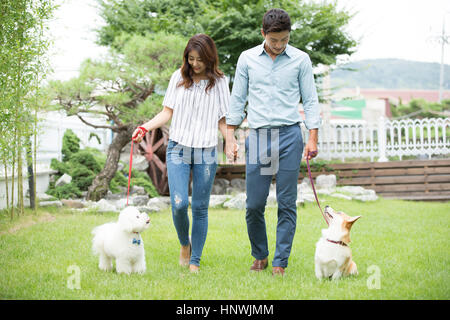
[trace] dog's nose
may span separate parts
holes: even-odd
[[[146,224],[149,224],[150,223],[150,219],[149,218],[146,222]]]
[[[329,208],[328,204],[327,206],[326,204],[325,209]]]

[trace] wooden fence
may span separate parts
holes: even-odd
[[[327,168],[312,173],[313,179],[321,174],[335,174],[337,178],[337,185],[353,185],[375,190],[377,194],[385,198],[393,198],[411,200],[416,200],[441,201],[450,200],[450,159],[444,160],[406,161],[382,162],[352,163],[342,164],[329,164]],[[245,178],[245,165],[234,165],[236,166],[223,165],[218,168],[217,173],[217,178],[224,178],[230,180],[236,178]],[[307,173],[302,171],[299,176],[299,183],[303,178],[307,178]]]

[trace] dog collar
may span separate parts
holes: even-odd
[[[344,246],[348,246],[345,242],[341,241],[336,241],[328,239],[326,239],[327,241],[337,244]]]

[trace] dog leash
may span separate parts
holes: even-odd
[[[315,152],[309,152],[307,157],[306,158],[307,168],[309,177],[315,198],[318,206],[324,219],[327,224],[328,226],[329,224],[320,205],[317,194],[315,188],[314,184],[310,167],[309,162],[308,156],[311,156],[317,154],[317,151],[313,151]]]
[[[130,152],[129,167],[128,181],[127,194],[127,200],[126,205],[128,206],[129,195],[131,176],[132,167],[133,155],[133,146],[135,141],[133,141],[139,137],[139,136],[144,135],[149,131],[144,128],[144,127],[141,126],[137,128],[140,130],[133,136],[132,135]]]

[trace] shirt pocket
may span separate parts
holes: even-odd
[[[273,75],[270,68],[264,67],[266,66],[259,66],[261,65],[254,67],[249,66],[248,68],[249,82],[249,87],[250,89],[255,91],[256,92],[263,92],[267,90],[268,88],[272,86],[272,84],[271,80]]]
[[[277,86],[281,89],[290,92],[295,91],[299,92],[300,89],[298,75],[299,77],[298,68],[291,68],[287,66],[280,71],[275,73],[274,79],[278,85]]]

